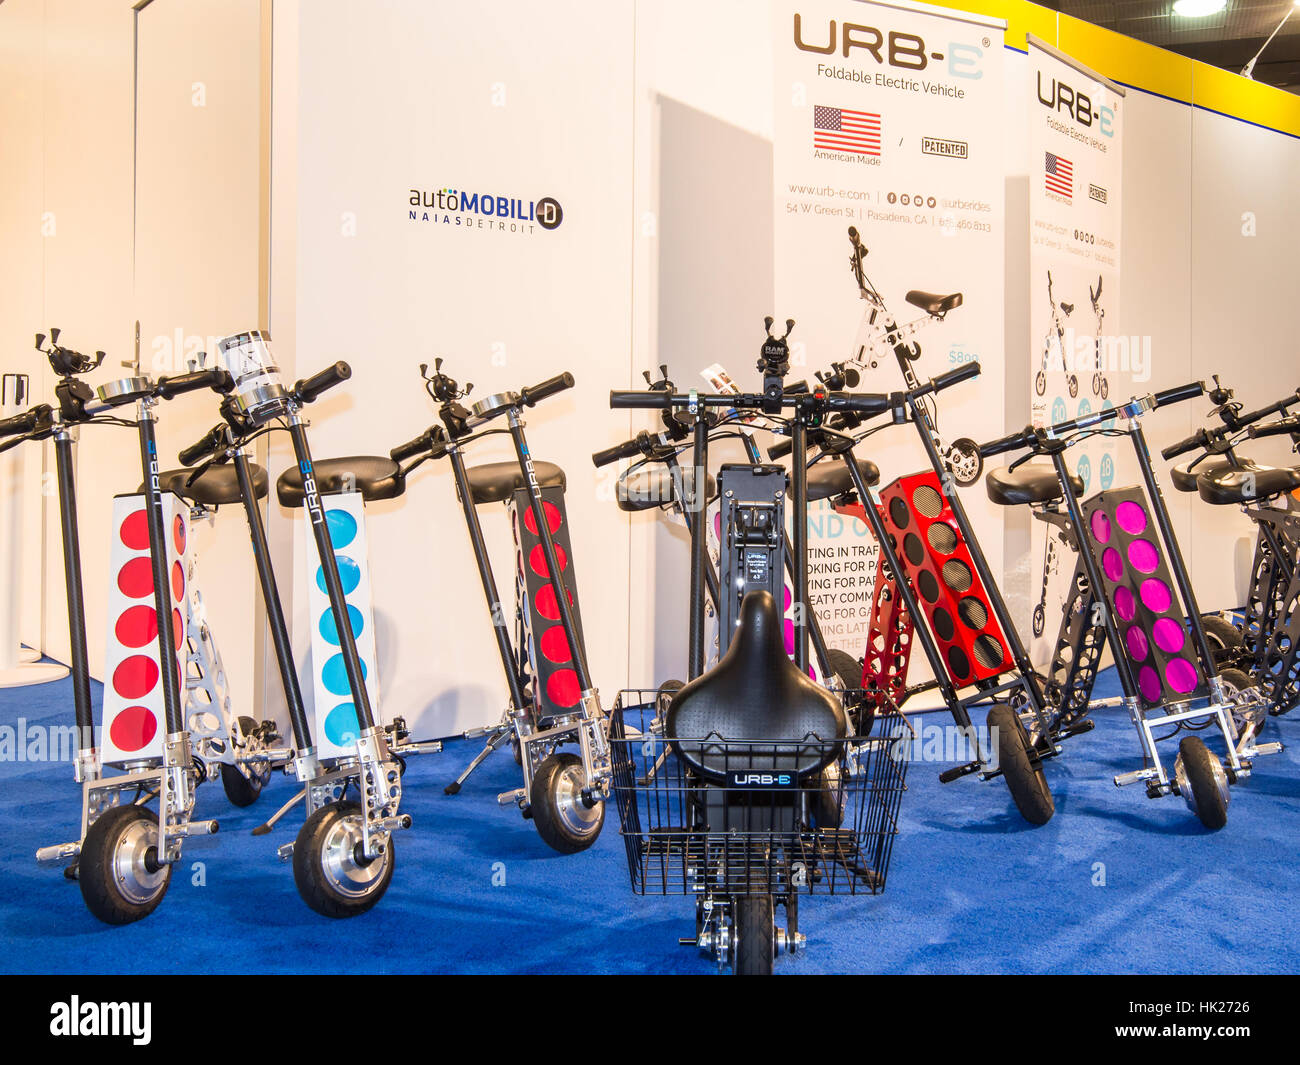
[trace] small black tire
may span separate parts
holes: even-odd
[[[264,774],[250,768],[246,773],[240,766],[222,763],[220,769],[223,788],[229,801],[237,807],[247,807],[256,802],[269,778],[269,769]],[[254,734],[258,724],[251,718],[241,715],[238,719],[240,730],[246,736]]]
[[[522,766],[522,749],[518,733],[512,730],[510,743],[512,754],[514,761],[517,766]]]
[[[293,853],[293,873],[299,894],[310,908],[323,916],[338,919],[356,916],[369,910],[384,896],[391,882],[395,866],[395,842],[390,834],[383,855],[368,862],[359,862],[361,806],[354,802],[333,802],[320,807],[304,823],[298,834]]]
[[[1020,814],[1030,824],[1040,826],[1050,821],[1054,813],[1054,801],[1041,764],[1035,764],[1030,755],[1028,734],[1013,709],[1005,704],[998,704],[989,711],[987,723],[991,734],[996,728],[1000,770]]]
[[[737,898],[735,908],[735,948],[733,971],[735,975],[771,975],[773,971],[775,938],[774,929],[774,901],[772,895],[755,895]]]
[[[1179,755],[1191,792],[1187,797],[1204,827],[1213,831],[1223,828],[1227,821],[1226,779],[1221,764],[1199,737],[1184,737],[1180,743]]]
[[[1201,622],[1217,668],[1235,661],[1243,645],[1243,638],[1241,632],[1218,614],[1202,616]]]
[[[874,722],[874,707],[863,694],[863,662],[848,652],[833,648],[827,650],[827,667],[839,686],[841,692],[848,693],[841,699],[844,709],[849,718],[855,735],[862,736],[868,735]]]
[[[78,862],[77,878],[86,907],[98,920],[111,925],[125,925],[145,918],[158,907],[166,893],[171,879],[171,865],[157,865],[158,823],[156,812],[138,804],[108,809],[92,823],[83,842]]]
[[[559,853],[567,854],[578,853],[590,847],[598,837],[604,822],[605,806],[603,802],[588,800],[580,793],[584,776],[581,759],[575,754],[564,752],[550,755],[542,762],[533,778],[530,796],[530,809],[535,827],[544,842]]]

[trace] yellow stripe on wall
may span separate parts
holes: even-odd
[[[954,9],[1006,20],[1005,45],[1024,51],[1027,33],[1054,45],[1111,80],[1295,136],[1300,136],[1300,95],[1290,93],[1190,59],[1023,0],[947,0]]]
[[[1133,86],[1185,103],[1191,103],[1193,99],[1192,61],[1176,54],[1062,14],[1059,18],[1057,47],[1113,81]]]
[[[1193,100],[1196,105],[1300,137],[1300,96],[1240,76],[1200,62],[1194,62],[1193,67]]]

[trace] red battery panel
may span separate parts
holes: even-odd
[[[560,582],[553,585],[549,577],[544,551],[526,490],[520,489],[515,494],[513,500],[518,572],[528,600],[524,612],[525,643],[534,678],[534,702],[539,720],[570,712],[580,703],[581,693],[572,653],[561,622],[557,595]],[[563,488],[555,486],[541,489],[546,518],[554,541],[560,573],[572,608],[578,639],[584,643]]]
[[[957,689],[1001,674],[1014,666],[1006,642],[976,568],[934,471],[930,470],[897,479],[880,493],[886,525],[901,563],[934,635],[951,681]]]

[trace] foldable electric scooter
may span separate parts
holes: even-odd
[[[1069,394],[1072,398],[1077,397],[1079,387],[1077,375],[1069,370],[1069,365],[1066,359],[1063,314],[1066,318],[1073,313],[1075,304],[1056,301],[1052,293],[1053,283],[1051,271],[1047,270],[1047,291],[1051,312],[1051,320],[1044,339],[1040,368],[1035,377],[1035,391],[1040,397],[1046,392],[1046,372],[1049,366],[1053,343],[1061,354],[1062,366],[1067,370],[1067,383]],[[1094,300],[1094,310],[1097,310],[1100,293],[1100,278],[1098,292]],[[1098,336],[1100,339],[1101,313],[1098,309]],[[1099,346],[1096,353],[1100,370],[1101,351]]]
[[[912,365],[922,356],[920,344],[910,339],[926,325],[943,321],[950,311],[962,305],[962,293],[938,294],[917,290],[908,291],[906,301],[924,311],[925,316],[900,326],[887,308],[883,297],[865,273],[865,260],[868,251],[855,226],[847,229],[852,251],[849,263],[862,300],[868,303],[853,349],[845,362],[865,370],[876,369],[888,348],[894,354],[908,390],[914,391],[921,386]],[[960,487],[976,484],[983,469],[975,441],[963,436],[945,445],[938,431],[937,409],[926,403],[918,411],[919,425],[923,426],[942,456],[944,468],[950,471]]]
[[[1264,710],[1253,680],[1242,672],[1218,667],[1155,473],[1139,419],[1154,409],[1204,394],[1204,384],[1196,382],[1041,429],[1030,427],[984,445],[984,457],[1020,450],[1028,453],[1009,469],[991,471],[986,483],[993,502],[1047,506],[1063,500],[1078,563],[1072,583],[1079,600],[1066,605],[1051,672],[1055,715],[1068,721],[1086,713],[1100,649],[1099,631],[1110,645],[1123,692],[1122,702],[1139,734],[1144,768],[1115,776],[1116,786],[1144,782],[1150,799],[1177,793],[1208,829],[1226,825],[1229,786],[1249,776],[1254,756],[1280,751],[1280,745],[1254,742]],[[1142,485],[1104,490],[1081,502],[1081,483],[1068,472],[1066,449],[1096,433],[1128,435],[1142,476]],[[1156,743],[1183,733],[1172,776],[1160,759]],[[1223,738],[1227,767],[1213,754],[1197,733],[1209,727]],[[1050,456],[1052,468],[1024,463],[1034,455]],[[1085,657],[1091,664],[1081,672],[1072,667]]]
[[[526,438],[523,410],[574,386],[572,374],[564,373],[532,387],[489,395],[467,408],[459,402],[471,392],[443,373],[438,358],[431,377],[423,365],[420,374],[443,422],[390,452],[393,461],[404,462],[403,477],[425,460],[448,458],[477,565],[508,690],[509,703],[499,724],[467,733],[466,738],[487,738],[484,748],[445,792],[456,795],[469,775],[496,749],[509,741],[523,772],[523,786],[498,795],[500,805],[515,804],[525,818],[530,818],[544,842],[563,854],[590,848],[602,829],[611,776],[607,718],[591,677],[583,637],[567,511],[564,502],[565,475],[558,466],[533,459]],[[512,642],[476,508],[491,503],[505,503],[516,546],[515,638]],[[466,467],[465,450],[486,436],[509,433],[517,460]]]
[[[1215,613],[1201,618],[1220,665],[1239,668],[1256,679],[1270,715],[1286,714],[1300,699],[1300,665],[1297,661],[1296,613],[1300,603],[1300,583],[1295,580],[1300,552],[1300,502],[1294,494],[1300,483],[1300,468],[1264,467],[1237,453],[1237,445],[1245,438],[1256,439],[1279,435],[1291,436],[1293,450],[1300,442],[1300,420],[1289,412],[1300,405],[1300,389],[1258,410],[1246,412],[1215,376],[1215,386],[1208,394],[1216,405],[1210,416],[1219,418],[1221,426],[1199,429],[1186,439],[1162,450],[1166,460],[1198,450],[1200,454],[1171,468],[1171,480],[1177,490],[1198,493],[1207,504],[1219,506],[1237,505],[1257,528],[1249,587],[1238,625]],[[1259,424],[1276,413],[1284,416],[1275,422]]]
[[[225,372],[209,370],[156,379],[140,373],[93,389],[78,377],[102,364],[102,351],[93,360],[58,344],[59,330],[51,330],[49,349],[42,334],[35,341],[59,376],[57,410],[43,405],[0,424],[0,437],[21,433],[20,439],[53,439],[57,468],[78,748],[73,772],[82,789],[81,829],[77,840],[38,849],[38,862],[71,861],[64,874],[78,881],[86,907],[104,923],[125,924],[147,917],[162,901],[186,836],[216,833],[217,821],[192,819],[196,788],[207,772],[192,748],[182,693],[185,672],[183,599],[185,572],[176,556],[183,548],[184,525],[160,482],[154,423],[157,403],[204,387],[227,392],[232,385]],[[82,425],[112,424],[136,429],[143,477],[143,510],[130,506],[122,535],[130,550],[113,582],[122,595],[140,601],[117,624],[118,641],[124,649],[106,681],[106,702],[117,699],[97,744],[91,702],[75,487],[73,445]],[[134,405],[134,417],[124,418],[114,412]]]
[[[621,510],[633,513],[660,508],[680,517],[690,535],[695,516],[717,502],[717,481],[710,473],[703,478],[708,494],[703,500],[694,498],[694,468],[681,466],[679,456],[690,448],[691,430],[676,410],[661,411],[663,430],[654,434],[644,430],[628,441],[593,454],[593,464],[599,468],[623,459],[635,459],[618,477],[616,499]],[[809,607],[807,614],[813,657],[810,667],[814,679],[844,695],[859,688],[863,663],[848,652],[827,646],[816,611]],[[711,420],[710,441],[713,446],[728,438],[741,441],[751,465],[764,464],[753,431],[770,428],[761,412],[724,411],[716,415],[705,411]],[[715,625],[719,600],[720,511],[705,523],[709,562],[705,572],[706,597],[706,659],[711,665],[721,650]],[[808,502],[836,497],[851,487],[847,472],[836,464],[825,463],[809,468],[807,488]],[[784,555],[787,581],[781,597],[786,604],[784,630],[789,652],[793,652],[792,594],[794,554],[787,532]],[[830,391],[843,388],[845,368],[837,364],[828,375],[816,375]],[[651,391],[675,391],[664,366],[658,382],[644,374]],[[859,463],[869,484],[875,484],[880,474],[874,464],[865,460]],[[659,686],[671,690],[682,685],[673,679]],[[808,390],[806,384],[785,387],[787,392]],[[854,384],[857,379],[856,371],[848,370]],[[773,319],[765,320],[772,341],[770,330]]]
[[[798,930],[798,897],[810,893],[879,893],[884,887],[907,765],[894,748],[899,736],[882,727],[875,738],[854,737],[839,696],[809,679],[809,612],[796,610],[793,660],[786,652],[777,595],[784,588],[785,502],[791,504],[794,593],[796,605],[808,603],[806,462],[808,436],[833,410],[875,415],[890,409],[890,397],[830,392],[821,387],[797,395],[784,392],[782,344],[770,336],[759,364],[764,373],[763,393],[683,394],[668,390],[611,393],[611,407],[684,411],[693,421],[694,470],[706,470],[713,420],[703,416],[708,409],[757,410],[772,418],[788,411],[793,450],[792,471],[768,464],[723,464],[718,474],[722,518],[720,633],[727,646],[717,666],[705,672],[705,584],[708,562],[704,522],[692,523],[689,682],[676,693],[624,692],[611,720],[616,795],[634,892],[696,895],[696,935],[684,940],[738,974],[768,974],[778,953],[802,950],[807,941]],[[786,909],[786,928],[774,924],[777,903]]]
[[[300,801],[307,816],[294,841],[278,848],[282,860],[292,859],[296,886],[306,904],[323,916],[342,918],[369,911],[386,893],[395,869],[395,831],[410,827],[411,815],[400,812],[402,762],[371,705],[364,664],[357,646],[356,610],[349,604],[333,539],[330,495],[346,489],[373,495],[397,491],[384,480],[398,475],[396,464],[381,459],[390,469],[379,469],[359,459],[312,461],[302,409],[329,389],[351,377],[350,367],[341,361],[285,389],[264,333],[251,331],[222,339],[218,357],[234,379],[234,394],[221,406],[225,420],[179,456],[185,465],[204,464],[188,474],[193,486],[206,484],[219,502],[243,502],[256,566],[293,733],[294,749],[273,753],[304,787],[254,833],[264,834]],[[257,437],[278,428],[288,432],[296,461],[276,485],[282,504],[304,508],[317,555],[316,579],[328,598],[328,620],[320,620],[337,652],[341,697],[352,701],[315,709],[322,736],[316,738],[309,724],[258,502],[267,493],[266,475],[249,461],[247,447]]]

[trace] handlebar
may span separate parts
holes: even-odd
[[[39,425],[51,415],[52,409],[48,404],[39,404],[23,412],[0,421],[0,438],[19,435],[33,432]]]
[[[1282,411],[1288,407],[1300,404],[1300,388],[1282,399],[1253,411],[1238,415],[1232,415],[1230,426],[1235,429],[1245,428],[1249,426],[1263,418]],[[1266,435],[1276,435],[1274,432]]]
[[[1010,451],[1022,449],[1031,446],[1037,438],[1037,432],[1032,425],[1027,425],[1024,429],[986,443],[980,446],[979,453],[982,459],[992,457]]]
[[[1300,417],[1292,416],[1264,426],[1250,426],[1247,430],[1248,434],[1252,439],[1280,435],[1300,435]]]
[[[614,463],[622,459],[634,457],[642,453],[642,441],[648,438],[649,434],[643,430],[636,437],[625,442],[592,454],[593,465],[598,468]]]
[[[1204,428],[1200,428],[1188,437],[1172,445],[1165,447],[1161,452],[1162,458],[1169,460],[1196,449],[1209,447],[1211,443],[1210,436]]]
[[[351,370],[349,364],[343,361],[339,361],[304,380],[301,379],[294,384],[293,393],[302,404],[314,402],[323,392],[351,378]]]
[[[228,442],[227,427],[225,423],[219,423],[198,441],[179,452],[178,458],[182,465],[189,467],[211,456],[221,449]]]
[[[536,385],[522,389],[520,395],[521,401],[526,406],[532,407],[541,401],[575,386],[575,380],[572,374],[568,372],[564,372]]]
[[[159,379],[154,394],[161,399],[171,399],[181,394],[206,388],[225,394],[233,390],[234,382],[229,373],[223,369],[210,369],[196,371],[172,377],[164,376]]]
[[[446,451],[446,440],[441,427],[433,426],[415,438],[390,450],[390,458],[395,462],[401,463],[423,455],[433,458],[440,458]]]
[[[1203,381],[1196,381],[1156,393],[1154,397],[1157,407],[1168,405],[1197,397],[1204,394],[1205,386]]]

